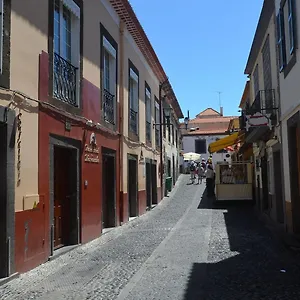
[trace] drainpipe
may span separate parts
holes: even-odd
[[[160,121],[159,119],[160,125],[159,124],[160,132],[160,172],[161,190],[161,199],[159,200],[162,200],[164,193],[165,195],[164,189],[163,174],[164,176],[163,158],[163,124],[162,126],[163,120],[163,111],[162,98],[163,100],[162,93],[162,89],[163,83],[160,83],[159,86],[159,95],[160,103],[159,101],[160,111]]]
[[[163,97],[162,93],[163,89],[163,86],[167,83],[168,79],[159,84],[159,91],[160,109],[160,143],[161,147],[160,158],[160,174],[162,198],[165,196],[164,183],[164,173],[163,154],[163,125],[162,125],[164,121],[163,118]]]
[[[119,156],[120,184],[120,222],[121,226],[124,221],[124,217],[123,213],[124,209],[123,198],[124,193],[123,184],[123,134],[124,134],[123,130],[124,124],[123,125],[124,119],[124,109],[123,111],[124,103],[124,22],[120,20],[119,33],[119,53],[120,57],[119,70],[119,131],[120,135],[119,140]]]

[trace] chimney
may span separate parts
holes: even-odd
[[[223,116],[223,107],[220,107],[220,115]]]

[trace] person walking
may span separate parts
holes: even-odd
[[[210,197],[214,196],[214,178],[215,176],[214,171],[211,165],[212,164],[208,164],[207,169],[205,173],[206,173],[206,180],[207,192],[207,196]]]

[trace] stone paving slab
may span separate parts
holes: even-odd
[[[255,216],[251,205],[236,202],[216,204],[204,196],[201,200],[205,185],[187,185],[190,175],[182,175],[179,180],[172,194],[153,210],[123,226],[113,229],[98,239],[77,248],[11,281],[0,287],[0,300],[20,300],[34,299],[51,300],[82,300],[87,299],[108,300],[112,299],[123,300],[166,300],[213,300],[300,299],[300,273],[298,261],[280,244]]]
[[[132,221],[107,233],[98,239],[77,248],[70,252],[65,254],[54,260],[44,264],[12,281],[0,287],[0,300],[27,299],[115,299],[127,282],[141,267],[165,238],[185,212],[192,200],[195,193],[199,188],[198,186],[186,186],[188,178],[181,175],[170,197],[160,203],[155,209]]]

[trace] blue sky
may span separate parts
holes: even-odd
[[[256,28],[262,6],[263,0],[253,0],[249,1],[241,0],[218,0],[212,1],[192,0],[188,1],[180,0],[153,0],[149,1],[139,0],[130,0],[134,10],[142,25],[170,80],[184,114],[190,109],[190,117],[194,117],[198,113],[209,106],[219,111],[219,96],[217,91],[222,91],[221,100],[225,115],[239,115],[238,107],[247,77],[244,74],[244,70]]]

